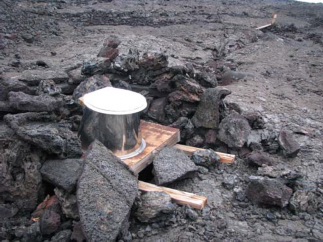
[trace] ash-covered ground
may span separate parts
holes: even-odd
[[[0,5],[0,236],[1,241],[84,241],[105,241],[117,239],[125,241],[323,241],[323,160],[322,155],[323,121],[323,5],[303,3],[285,0],[241,1],[154,0],[150,1],[113,0],[109,1],[69,0],[56,1],[36,0],[1,0]],[[198,171],[190,178],[174,182],[167,186],[208,197],[208,206],[201,211],[173,204],[160,194],[148,195],[143,193],[134,200],[136,188],[136,178],[126,170],[121,172],[120,186],[133,187],[128,198],[123,200],[124,193],[101,196],[95,211],[88,203],[93,203],[93,197],[106,191],[101,188],[91,190],[90,177],[95,176],[95,163],[87,169],[76,187],[83,165],[81,145],[76,133],[82,117],[82,109],[76,100],[85,93],[110,85],[139,92],[146,97],[150,107],[141,115],[143,119],[182,129],[181,143],[237,155],[234,164],[215,163],[201,165],[197,160]],[[106,216],[96,210],[116,212],[115,206],[123,219],[120,224],[109,222]],[[260,31],[255,28],[269,23],[273,13],[278,14],[275,25]],[[100,181],[108,188],[116,189],[114,182],[101,173]],[[92,151],[92,156],[100,157],[100,148],[97,144]],[[152,209],[156,216],[145,216],[145,206]],[[100,232],[105,225],[110,232],[104,238]],[[96,224],[92,220],[95,215],[104,222]],[[140,178],[148,180],[154,178],[149,174]],[[87,156],[88,164],[92,164],[91,156]],[[151,204],[159,199],[163,204]],[[122,223],[129,219],[128,227]],[[123,179],[132,185],[122,184]]]

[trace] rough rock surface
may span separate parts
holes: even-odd
[[[25,70],[18,79],[23,82],[30,86],[34,86],[39,84],[41,80],[52,80],[56,83],[59,83],[67,81],[69,77],[68,78],[68,74],[61,70]]]
[[[142,222],[150,222],[155,221],[164,220],[170,215],[173,213],[176,207],[175,204],[172,203],[171,198],[169,195],[163,192],[147,192],[141,196],[141,201],[139,204],[138,208],[135,213],[137,219],[141,221]]]
[[[55,116],[49,115],[46,113],[21,113],[23,114],[10,115],[6,115],[4,119],[11,128],[12,128],[19,138],[32,144],[39,147],[45,151],[49,153],[58,155],[62,157],[72,158],[77,157],[77,158],[82,155],[81,144],[77,136],[65,125],[57,123],[53,123]]]
[[[76,186],[78,179],[82,172],[83,166],[83,160],[79,159],[67,159],[63,160],[47,160],[42,166],[40,171],[43,179],[52,184],[56,187],[61,188],[68,192],[72,192]]]
[[[195,165],[190,159],[183,151],[176,149],[172,147],[166,147],[157,154],[153,161],[153,165],[154,167],[153,172],[155,175],[155,180],[157,185],[162,185],[174,182],[174,181],[182,179],[187,177],[193,174],[198,169]]]
[[[50,242],[69,242],[71,238],[72,232],[71,230],[63,230],[59,232],[56,235],[51,238]]]
[[[18,139],[14,134],[14,132],[6,125],[0,122],[0,197],[0,201],[7,201],[7,203],[11,203],[22,211],[29,211],[34,209],[37,204],[38,197],[41,187],[41,176],[39,171],[41,159],[41,153],[39,152],[32,151],[30,145]],[[16,215],[10,212],[8,215]],[[1,214],[5,217],[4,213]]]
[[[251,128],[247,120],[242,116],[238,114],[231,114],[221,121],[220,125],[219,126],[219,133],[218,137],[222,142],[226,143],[229,147],[234,148],[241,148],[246,142],[251,131]]]
[[[44,235],[48,235],[53,233],[58,230],[58,229],[61,224],[61,218],[59,214],[55,211],[50,209],[46,209],[44,213],[42,215],[39,222],[40,222],[40,229],[42,234]]]
[[[77,220],[79,220],[79,214],[78,210],[77,203],[76,195],[65,192],[64,191],[57,188],[55,188],[54,191],[61,205],[61,208],[63,213],[67,218],[71,218]]]
[[[280,146],[283,151],[283,154],[288,157],[292,157],[290,158],[296,157],[298,153],[300,150],[300,146],[298,142],[295,139],[292,133],[293,132],[285,131],[281,131],[279,135],[278,140]]]
[[[192,159],[195,164],[201,166],[209,167],[210,166],[214,166],[218,161],[219,163],[220,159],[219,155],[211,149],[206,149],[208,150],[199,150],[195,151],[192,155]]]
[[[279,181],[274,179],[260,177],[250,176],[250,182],[247,189],[247,196],[251,201],[259,204],[272,205],[283,207],[287,206],[290,198],[293,192],[291,188],[288,187]]]
[[[262,165],[272,166],[274,164],[273,160],[267,153],[260,151],[254,151],[247,156],[247,160],[248,160],[250,164],[258,166],[264,166]]]
[[[192,117],[192,121],[196,127],[214,128],[218,128],[219,123],[220,119],[220,106],[222,105],[222,101],[225,97],[231,93],[229,90],[221,87],[215,87],[217,88],[212,88],[208,89],[202,94],[200,103],[199,104],[195,114],[193,118]]]
[[[10,92],[9,95],[9,100],[10,106],[16,110],[23,111],[36,112],[40,112],[45,111],[47,112],[56,110],[63,106],[63,101],[60,99],[55,98],[50,96],[34,96],[20,92]]]
[[[137,195],[138,188],[137,185],[137,179],[125,164],[111,153],[104,145],[95,140],[90,147],[85,158],[84,170],[79,181],[77,192],[77,198],[80,216],[80,220],[82,224],[84,234],[89,241],[115,241],[119,233],[124,231],[132,205]]]

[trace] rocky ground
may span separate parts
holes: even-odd
[[[1,0],[0,5],[0,213],[0,239],[4,241],[72,241],[105,241],[118,239],[122,241],[323,241],[323,189],[322,185],[323,87],[323,5],[307,4],[285,0],[243,1],[198,1],[194,0],[110,1],[71,0],[57,1],[35,0]],[[213,153],[197,154],[190,160],[183,158],[196,173],[183,180],[170,181],[166,186],[206,196],[209,205],[201,211],[171,203],[169,197],[159,193],[143,193],[136,198],[136,177],[96,142],[82,160],[81,142],[76,134],[82,117],[82,110],[76,99],[88,92],[110,85],[139,92],[146,97],[150,107],[142,113],[142,118],[181,129],[181,143],[236,154],[235,164],[221,164]],[[269,23],[272,13],[278,13],[276,25],[261,31],[254,28]],[[121,191],[100,197],[107,190],[119,190],[118,186],[126,188]],[[153,161],[156,165],[170,158],[166,155]],[[94,189],[92,177],[96,177],[102,186]],[[111,178],[112,171],[121,173],[116,181]],[[109,220],[102,211],[117,214]],[[98,217],[102,223],[96,225],[92,217]],[[149,181],[152,174],[139,177]],[[176,178],[183,178],[182,170]]]

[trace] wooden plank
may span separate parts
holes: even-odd
[[[134,157],[123,160],[133,171],[137,174],[150,164],[155,156],[160,150],[166,146],[172,146],[176,144],[176,143],[180,141],[180,130],[175,128],[164,126],[162,125],[141,120],[140,126],[139,128],[141,135],[144,139],[146,143],[146,147],[143,152]]]
[[[277,14],[273,14],[271,21],[271,22],[272,23],[268,24],[255,28],[258,30],[260,30],[268,27],[274,24],[276,20],[277,16]]]
[[[192,193],[185,192],[169,188],[159,186],[141,181],[140,180],[138,184],[139,190],[150,192],[151,191],[162,191],[170,195],[170,196],[174,202],[183,205],[188,205],[194,208],[199,209],[203,209],[205,206],[207,202],[207,198],[202,196],[197,195]]]
[[[177,144],[173,146],[174,147],[183,151],[189,155],[192,155],[195,151],[200,150],[205,150],[205,149],[189,146]],[[220,156],[220,161],[224,163],[233,163],[235,158],[235,155],[228,154],[219,152],[215,152]]]

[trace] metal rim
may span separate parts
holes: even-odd
[[[144,139],[142,137],[141,146],[140,144],[139,148],[132,152],[128,154],[120,156],[116,156],[122,160],[126,159],[131,158],[140,154],[146,147],[146,143]]]

